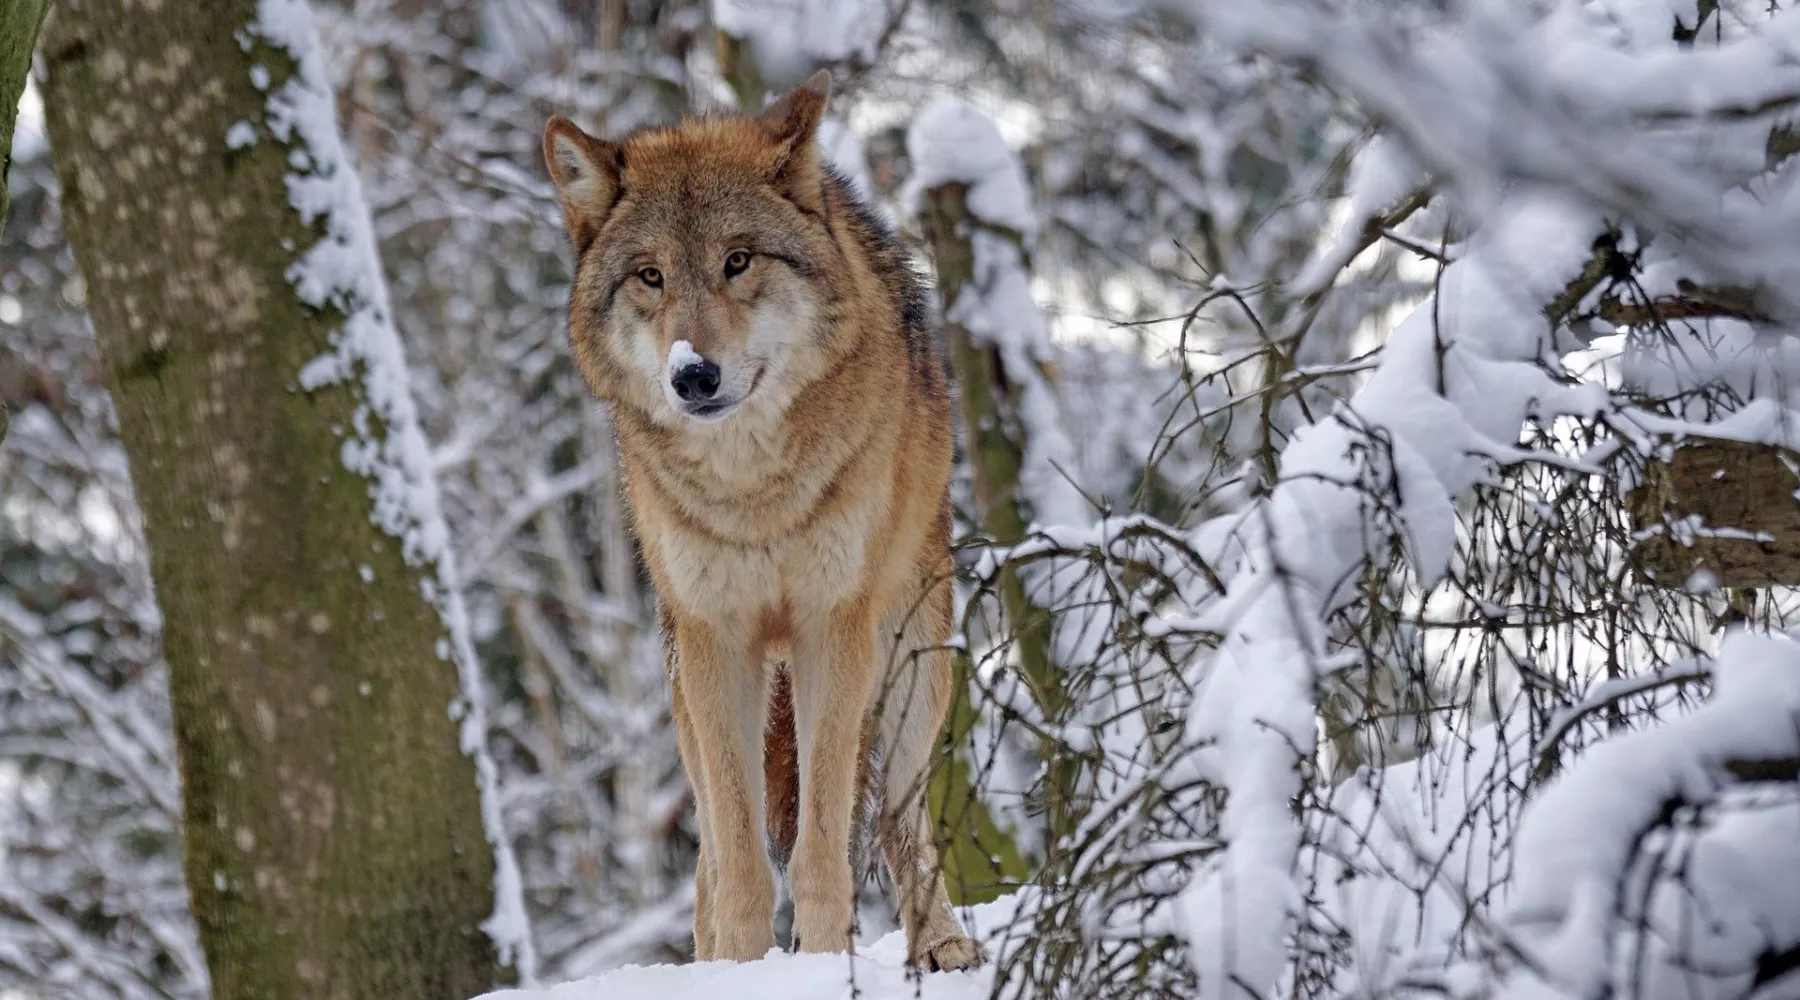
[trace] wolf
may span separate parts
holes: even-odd
[[[923,790],[951,694],[950,476],[953,446],[950,387],[931,336],[922,281],[895,235],[822,159],[816,137],[831,83],[823,70],[759,114],[693,118],[603,142],[560,116],[548,120],[542,143],[577,259],[567,312],[573,357],[589,389],[611,407],[630,519],[656,589],[679,752],[695,796],[700,828],[694,931],[697,959],[754,960],[774,946],[775,865],[785,865],[794,907],[793,946],[802,952],[853,951],[855,866],[867,819],[894,881],[912,964],[946,971],[980,964],[983,952],[960,928],[942,881]]]

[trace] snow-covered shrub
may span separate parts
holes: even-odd
[[[1555,834],[1513,837],[1538,790],[1596,739],[1689,710],[1726,624],[1785,630],[1797,609],[1790,590],[1737,591],[1653,578],[1638,557],[1643,528],[1627,496],[1682,434],[1790,446],[1797,443],[1790,350],[1797,199],[1784,114],[1800,97],[1800,74],[1785,54],[1800,25],[1790,13],[1718,7],[1451,4],[1447,7],[1201,2],[1160,5],[1226,49],[1308,68],[1381,137],[1353,148],[1339,235],[1300,266],[1249,289],[1220,274],[1197,299],[1239,307],[1256,335],[1208,360],[1180,359],[1224,400],[1206,411],[1255,428],[1220,449],[1246,464],[1239,476],[1209,480],[1186,518],[1125,509],[1034,525],[1031,537],[975,563],[983,578],[1005,565],[1086,563],[1091,584],[1038,589],[1062,628],[1097,640],[1057,665],[1080,707],[1054,719],[1034,712],[1004,631],[970,643],[983,713],[1029,733],[1043,761],[1024,797],[1042,807],[1069,760],[1083,768],[1075,817],[1045,816],[1044,869],[1000,950],[999,992],[1020,997],[1259,996],[1529,989],[1516,970],[1535,967],[1578,995],[1660,995],[1666,979],[1631,979],[1627,966],[1568,966],[1571,935],[1552,936],[1541,964],[1509,922],[1513,875],[1568,847]],[[1691,952],[1658,937],[1702,905],[1645,875],[1657,901],[1595,911],[1591,892],[1566,903],[1584,944],[1624,938],[1623,952],[1678,968]],[[1707,947],[1735,970],[1701,969],[1710,990],[1748,987],[1744,964],[1781,970],[1791,934],[1775,927],[1786,880],[1724,920]],[[1355,299],[1357,258],[1384,241],[1412,253],[1432,292],[1395,326]],[[1375,348],[1346,364],[1308,366],[1294,360],[1325,312]],[[1785,792],[1715,794],[1718,777],[1681,802],[1729,811]],[[1629,860],[1648,820],[1603,848]],[[1727,862],[1698,866],[1726,880],[1691,892],[1730,893]],[[1753,740],[1792,740],[1771,712]],[[1608,776],[1606,754],[1586,766],[1587,788]],[[1736,780],[1793,782],[1781,769]],[[1591,832],[1543,824],[1570,839]]]

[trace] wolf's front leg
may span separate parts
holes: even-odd
[[[939,736],[952,698],[953,674],[946,646],[952,633],[952,594],[947,571],[922,603],[901,605],[893,611],[882,637],[899,632],[904,641],[890,656],[884,649],[881,688],[874,693],[884,753],[880,776],[884,809],[880,821],[882,847],[900,897],[901,918],[907,935],[909,963],[938,971],[972,967],[984,961],[981,947],[964,934],[952,909],[936,849],[926,795]]]
[[[792,682],[801,779],[799,832],[789,875],[795,906],[794,932],[799,950],[810,952],[846,951],[853,947],[854,884],[847,854],[863,743],[863,722],[876,667],[873,623],[867,602],[857,599],[801,624],[795,637]]]
[[[677,735],[680,758],[692,792],[699,831],[698,854],[695,877],[694,936],[696,961],[708,961],[714,958],[714,927],[711,903],[716,891],[717,877],[710,854],[714,836],[708,828],[711,815],[706,794],[703,759],[700,754],[693,721],[683,696],[678,659],[674,658],[675,624],[665,609],[661,625],[666,635],[667,675],[670,681],[671,715]]]
[[[710,921],[710,927],[696,927],[697,957],[742,961],[760,958],[773,946],[774,879],[763,844],[762,738],[767,709],[766,670],[760,660],[753,660],[745,630],[725,630],[678,615],[675,622],[680,670],[674,678],[680,704],[684,707],[690,745],[697,762],[685,760],[697,793],[696,804],[701,810],[702,856],[697,885],[697,921]]]

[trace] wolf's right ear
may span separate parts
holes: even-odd
[[[546,124],[543,139],[544,154],[550,177],[557,186],[569,234],[578,252],[584,251],[592,242],[621,193],[622,156],[620,147],[591,137],[567,118],[552,116]]]
[[[757,117],[779,149],[772,181],[782,193],[797,204],[815,213],[822,212],[820,187],[822,168],[816,137],[830,95],[831,77],[828,70],[820,70],[774,103]]]

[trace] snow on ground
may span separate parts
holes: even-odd
[[[910,981],[902,965],[903,945],[890,949],[892,962],[863,956],[852,965],[844,956],[777,954],[753,963],[710,962],[676,966],[628,967],[608,974],[539,991],[508,991],[489,995],[488,1000],[751,1000],[836,1000],[855,995],[867,1000],[981,1000],[989,995],[991,971],[926,974],[919,982]]]
[[[983,1000],[990,995],[994,974],[992,964],[975,971],[910,974],[905,967],[904,932],[896,931],[862,947],[854,960],[842,954],[820,955],[773,952],[763,959],[749,963],[710,962],[679,965],[633,966],[544,989],[499,991],[476,1000],[848,1000]],[[991,956],[1015,909],[1008,899],[959,911],[965,925],[986,942]]]

